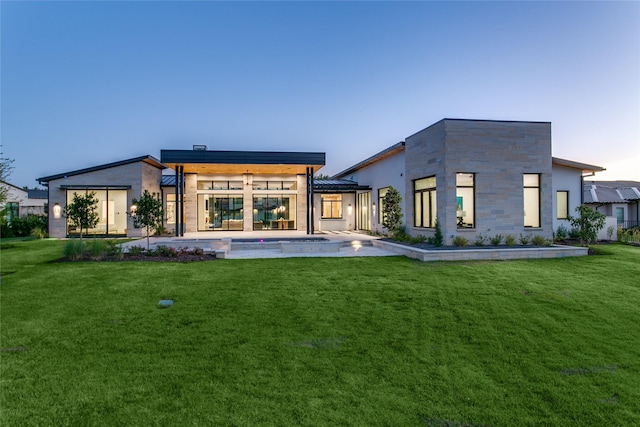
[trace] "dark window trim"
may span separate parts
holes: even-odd
[[[568,219],[569,215],[569,208],[570,204],[569,201],[569,197],[570,195],[569,190],[557,190],[556,193],[556,219],[560,220],[564,220]],[[566,193],[566,216],[564,217],[559,217],[558,214],[558,206],[559,208],[558,201],[558,193]]]
[[[431,202],[431,193],[435,192],[437,196],[437,175],[432,175],[423,177],[413,180],[413,196],[414,194],[413,206],[412,208],[414,212],[414,227],[417,228],[434,229],[435,227],[430,225],[433,219],[434,224],[437,217],[437,212],[436,214],[436,218],[432,218],[433,212],[433,206]],[[416,182],[422,180],[430,178],[436,178],[436,186],[422,189],[418,190],[415,190]],[[423,200],[425,194],[427,194],[428,200],[429,211],[427,220],[429,224],[425,226],[423,222],[424,215],[422,213]],[[421,213],[420,217],[420,221],[418,222],[415,210],[416,202],[416,198],[419,194],[420,199]]]

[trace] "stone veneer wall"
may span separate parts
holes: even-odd
[[[139,198],[145,189],[151,192],[160,192],[161,169],[141,161],[134,163],[100,170],[50,181],[49,186],[49,233],[50,237],[62,238],[66,237],[66,217],[55,219],[53,215],[53,207],[57,202],[63,209],[66,205],[66,190],[59,187],[63,185],[84,186],[109,186],[126,185],[132,187],[127,192],[127,205],[130,206],[133,198]],[[132,218],[127,218],[127,237],[138,237],[143,236],[143,230],[134,228]]]
[[[431,235],[433,230],[413,227],[413,180],[429,176],[436,175],[437,185],[437,210],[446,244],[451,244],[453,237],[459,234],[473,242],[477,233],[486,236],[513,234],[517,237],[521,234],[538,234],[552,238],[552,207],[551,124],[544,122],[515,122],[456,120],[445,119],[407,138],[406,143],[406,182],[407,208],[406,215],[407,227],[413,235],[422,234]],[[456,214],[456,175],[460,172],[475,173],[476,224],[474,229],[458,229]],[[540,173],[541,199],[541,228],[524,228],[523,177],[525,173]]]

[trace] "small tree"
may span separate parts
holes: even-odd
[[[164,213],[162,207],[162,202],[161,200],[145,190],[139,200],[133,198],[132,202],[136,209],[131,212],[131,215],[134,221],[134,228],[140,228],[145,227],[147,235],[147,250],[149,250],[149,240],[150,230],[162,226],[163,217]]]
[[[12,164],[14,160],[10,159],[4,158],[1,147],[0,145],[0,205],[2,206],[0,210],[0,224],[4,224],[6,211],[6,203],[8,195],[9,189],[5,184],[9,177],[13,168]]]
[[[401,225],[403,216],[401,204],[402,198],[399,192],[393,187],[389,187],[388,190],[383,198],[382,224],[391,234],[395,234],[398,229]]]
[[[89,192],[83,195],[78,195],[78,193],[74,193],[72,202],[65,207],[64,214],[70,224],[80,229],[80,239],[82,242],[83,231],[96,226],[99,220],[97,209],[98,200],[97,200],[95,192]]]
[[[435,226],[435,233],[433,239],[433,244],[438,247],[443,246],[444,242],[444,240],[440,224],[438,217],[436,217]]]
[[[573,227],[578,230],[581,243],[581,245],[587,245],[591,242],[595,242],[597,239],[598,231],[605,227],[606,220],[606,216],[584,204],[577,207],[575,211],[579,213],[578,217],[569,216],[568,219]]]

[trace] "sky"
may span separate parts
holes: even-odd
[[[190,149],[200,143],[213,150],[326,151],[326,165],[320,172],[332,175],[396,143],[443,118],[543,121],[552,123],[553,156],[606,167],[597,180],[640,180],[640,2],[172,2],[168,1],[26,2],[0,1],[0,134],[3,157],[15,160],[9,181],[18,186],[37,186],[37,178],[145,155],[160,157],[160,149]]]

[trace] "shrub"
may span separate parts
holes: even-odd
[[[569,237],[574,239],[578,239],[580,236],[580,232],[579,228],[575,227],[572,227],[569,231]]]
[[[72,240],[67,241],[63,248],[63,256],[68,259],[75,260],[83,258],[83,245],[81,241],[74,239],[70,239]]]
[[[484,246],[486,242],[487,238],[488,237],[483,236],[480,234],[478,234],[475,238],[474,245],[477,246]]]
[[[463,247],[467,246],[469,242],[468,239],[465,238],[461,236],[455,236],[453,240],[453,242],[454,246]]]
[[[569,231],[564,225],[560,225],[557,230],[555,234],[555,239],[561,241],[561,240],[565,240],[568,236],[569,235]]]
[[[36,239],[43,239],[49,236],[47,234],[42,228],[37,227],[33,229],[32,229],[30,234],[31,236],[32,237]]]
[[[605,227],[606,220],[606,216],[600,212],[597,211],[586,205],[580,205],[575,209],[579,216],[577,217],[570,217],[568,218],[572,226],[579,230],[579,237],[582,245],[587,245],[591,242],[595,242],[597,239],[598,231]]]
[[[610,225],[607,229],[607,232],[608,240],[611,240],[614,232],[616,231],[614,227],[615,226]]]
[[[510,234],[505,237],[505,244],[508,246],[514,246],[516,243],[516,237]]]
[[[90,257],[94,259],[102,257],[106,255],[107,245],[104,239],[98,238],[91,238],[87,243],[86,251]]]
[[[129,247],[128,252],[130,255],[134,256],[142,254],[145,252],[145,248],[135,245],[137,246],[133,246]]]
[[[550,242],[543,236],[539,235],[535,235],[532,239],[532,244],[536,246],[549,246],[550,244]]]
[[[529,244],[531,240],[531,236],[529,235],[524,235],[520,234],[520,241],[521,245],[527,245]]]
[[[105,242],[106,246],[106,250],[105,251],[106,255],[111,257],[122,258],[122,248],[118,243],[116,240],[106,240]]]
[[[178,253],[177,252],[175,248],[166,246],[167,245],[158,245],[155,250],[151,251],[148,251],[148,255],[153,256],[175,257],[176,257]]]
[[[503,236],[500,234],[495,235],[497,236],[492,237],[489,239],[491,244],[495,246],[500,245],[503,239]]]
[[[433,239],[433,243],[434,245],[439,247],[444,245],[444,240],[442,232],[440,223],[438,217],[436,217],[435,226],[435,233]]]

